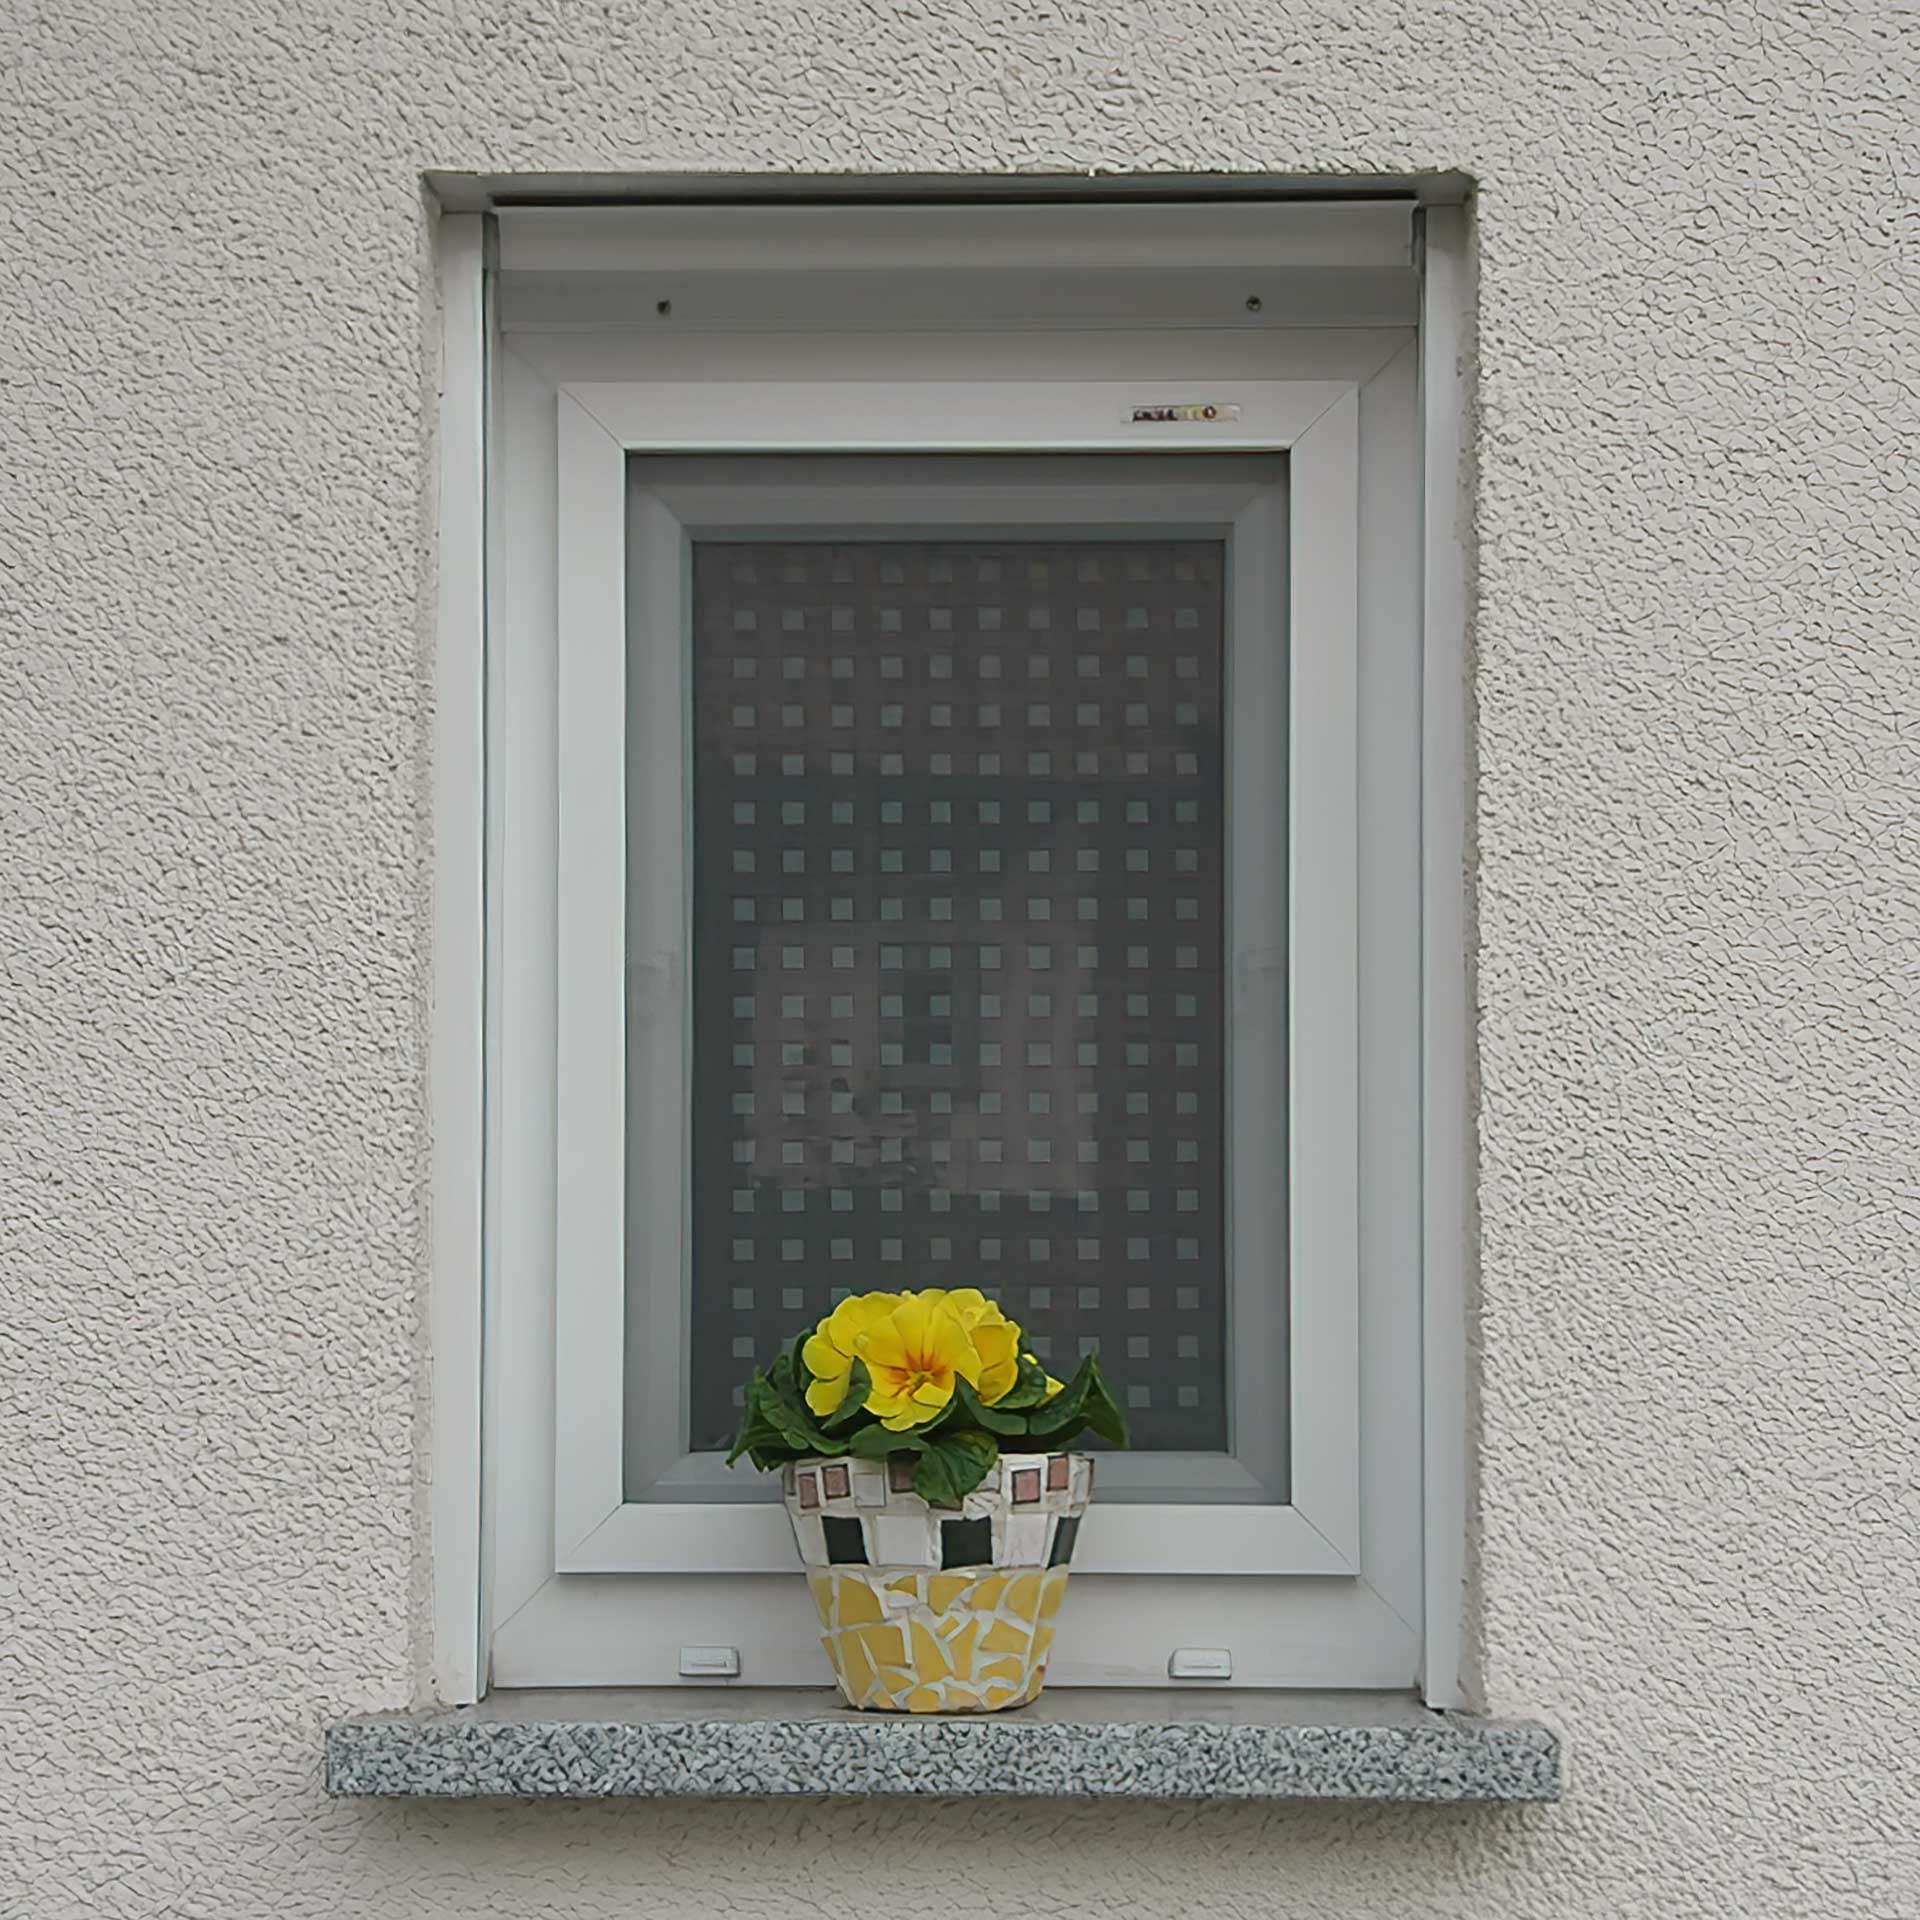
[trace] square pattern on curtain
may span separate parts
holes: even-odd
[[[1094,1344],[1129,1409],[1136,1448],[1215,1451],[1227,1447],[1224,1145],[1224,544],[1209,540],[696,540],[693,556],[693,1202],[690,1444],[706,1450],[731,1438],[744,1375],[849,1290],[978,1284],[1027,1327],[1036,1353],[1063,1378]]]

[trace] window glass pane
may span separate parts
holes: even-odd
[[[1136,1448],[1215,1451],[1228,1447],[1224,1116],[1223,543],[1213,540],[700,541],[693,545],[693,1024],[690,1444],[700,1451],[730,1438],[744,1372],[847,1290],[980,1284],[1026,1326],[1041,1357],[1063,1377],[1093,1344],[1129,1402]]]

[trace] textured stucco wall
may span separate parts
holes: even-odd
[[[1913,1384],[1920,1033],[1920,500],[1914,343],[1919,15],[1899,5],[1514,6],[1505,0],[935,0],[934,5],[400,0],[0,0],[0,1912],[10,1916],[315,1916],[952,1914],[978,1889],[1002,1915],[1884,1916],[1920,1915]],[[410,1697],[422,1670],[417,1553],[423,1297],[425,361],[430,168],[1466,168],[1483,182],[1479,810],[1484,1067],[1482,1565],[1490,1703],[1553,1720],[1573,1743],[1572,1797],[1537,1811],[590,1808],[326,1804],[317,1787],[321,1722]]]

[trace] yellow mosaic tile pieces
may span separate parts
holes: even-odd
[[[974,1576],[965,1573],[951,1574],[944,1573],[930,1576],[927,1585],[926,1599],[933,1612],[940,1613],[947,1611],[957,1597],[968,1588]]]
[[[1030,1649],[1031,1631],[1024,1623],[1016,1623],[997,1618],[992,1621],[980,1644],[983,1651],[1018,1655],[1024,1657]]]
[[[914,1668],[923,1681],[933,1682],[953,1677],[953,1669],[940,1638],[930,1630],[926,1621],[917,1614],[910,1623]],[[929,1616],[938,1620],[944,1616]]]
[[[994,1570],[914,1574],[847,1565],[814,1573],[809,1581],[824,1629],[823,1641],[845,1696],[854,1707],[909,1712],[991,1711],[1027,1702],[1038,1695],[1066,1576],[1064,1568],[1013,1575]]]
[[[1014,1577],[1009,1581],[1002,1608],[1021,1620],[1031,1623],[1035,1619],[1040,1600],[1042,1575],[1028,1571]]]
[[[880,1598],[863,1582],[842,1578],[836,1581],[837,1613],[835,1624],[842,1628],[871,1623],[878,1623],[884,1618]]]
[[[850,1692],[863,1697],[872,1690],[875,1678],[875,1671],[864,1645],[857,1635],[847,1635],[839,1638],[837,1656],[844,1672],[846,1684]]]
[[[863,1628],[858,1635],[876,1665],[895,1667],[904,1667],[907,1663],[907,1650],[900,1626],[889,1624]]]
[[[995,1572],[978,1575],[973,1590],[971,1604],[977,1611],[991,1611],[999,1606],[1008,1577],[1005,1573]]]
[[[951,1667],[954,1678],[964,1681],[973,1678],[974,1643],[980,1627],[980,1615],[972,1614],[964,1617],[964,1624],[954,1633],[943,1641],[942,1649]]]

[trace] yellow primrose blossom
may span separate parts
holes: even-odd
[[[894,1311],[900,1296],[884,1292],[874,1292],[843,1299],[819,1325],[800,1350],[806,1370],[813,1376],[805,1391],[806,1403],[816,1416],[824,1418],[838,1411],[845,1399],[859,1334]]]
[[[1019,1372],[1021,1331],[998,1306],[975,1287],[947,1291],[929,1290],[920,1297],[930,1300],[942,1299],[961,1317],[981,1361],[979,1381],[972,1382],[983,1405],[993,1406],[1015,1387]]]
[[[866,1325],[855,1338],[856,1351],[871,1376],[866,1406],[889,1431],[905,1431],[938,1418],[951,1403],[957,1378],[978,1389],[983,1364],[964,1319],[944,1295],[903,1293],[890,1312]]]
[[[895,1432],[928,1423],[951,1403],[956,1378],[967,1380],[983,1405],[995,1405],[1015,1388],[1023,1365],[1037,1365],[1032,1354],[1023,1354],[1024,1333],[981,1289],[967,1288],[858,1294],[842,1301],[805,1342],[800,1355],[809,1377],[804,1396],[815,1417],[828,1418],[844,1406],[856,1357],[867,1364],[870,1382],[867,1408]],[[1063,1383],[1047,1376],[1047,1398],[1058,1393]],[[869,1350],[868,1337],[885,1330],[876,1353]]]

